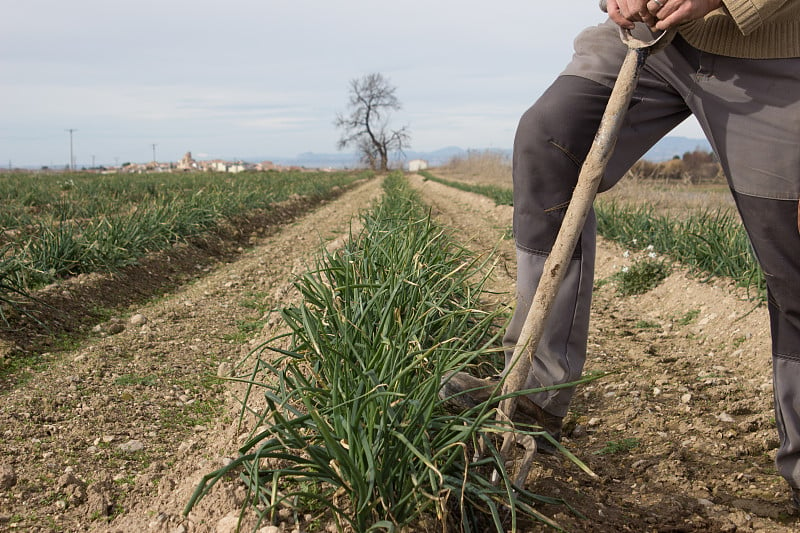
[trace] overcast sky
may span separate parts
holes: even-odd
[[[198,158],[290,157],[303,152],[334,153],[339,133],[332,124],[337,112],[345,111],[349,81],[372,72],[381,72],[396,87],[403,109],[393,115],[393,123],[410,127],[413,150],[429,151],[448,146],[467,148],[510,148],[518,118],[561,70],[572,54],[572,40],[580,29],[605,20],[595,0],[561,0],[555,3],[524,0],[406,0],[390,3],[362,0],[229,0],[225,2],[204,0],[26,0],[5,3],[0,25],[0,166],[67,165],[71,141],[67,129],[73,129],[74,155],[78,166],[150,161],[154,150],[159,161],[178,161],[187,150]],[[692,137],[702,137],[697,125],[688,122],[672,133]]]

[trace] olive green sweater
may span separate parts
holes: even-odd
[[[800,57],[800,0],[723,0],[724,7],[710,13],[701,19],[684,24],[678,29],[685,40],[698,49],[716,54],[734,57],[759,59]]]

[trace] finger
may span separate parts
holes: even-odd
[[[660,9],[658,9],[655,15],[657,19],[663,21],[678,12],[683,11],[682,6],[678,5],[680,3],[675,1],[669,2],[663,0],[659,0],[664,4]]]
[[[665,6],[666,2],[665,0],[650,0],[646,5],[648,11],[654,19],[657,17],[657,13]]]
[[[635,26],[635,24],[627,18],[618,10],[609,11],[609,16],[615,23],[624,28],[629,29],[633,29]]]
[[[648,12],[640,12],[639,17],[643,23],[647,24],[647,25],[652,27],[656,24],[657,20],[653,15]]]
[[[629,18],[630,14],[629,7],[626,0],[608,0],[608,12],[609,16],[615,23],[624,28],[629,29],[633,29],[635,25]]]
[[[630,5],[629,0],[617,0],[617,10],[621,16],[627,19],[630,17],[633,12],[632,8]]]
[[[640,22],[638,21],[646,22],[653,17],[647,8],[648,0],[629,0],[626,7],[622,8],[622,15],[632,22]],[[621,6],[622,2],[620,2]]]
[[[672,16],[662,20],[658,20],[653,27],[657,30],[663,31],[680,24],[680,22],[676,22],[676,17]]]
[[[658,12],[657,17],[659,19],[655,26],[659,30],[665,30],[671,27],[676,26],[690,19],[689,14],[688,15],[689,9],[673,9],[671,5],[667,4],[663,9]]]

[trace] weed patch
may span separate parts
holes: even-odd
[[[643,294],[658,286],[670,273],[670,266],[665,262],[661,260],[649,259],[645,259],[623,269],[613,276],[616,286],[617,293],[622,296],[626,296]]]

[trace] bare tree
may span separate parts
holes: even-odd
[[[389,80],[379,73],[374,73],[350,81],[348,115],[338,114],[334,124],[344,132],[337,144],[339,150],[353,145],[360,155],[362,161],[375,170],[388,171],[389,153],[402,150],[409,147],[410,135],[406,126],[396,130],[389,130],[389,116],[391,111],[401,109],[401,105],[394,93],[396,88],[390,85]]]

